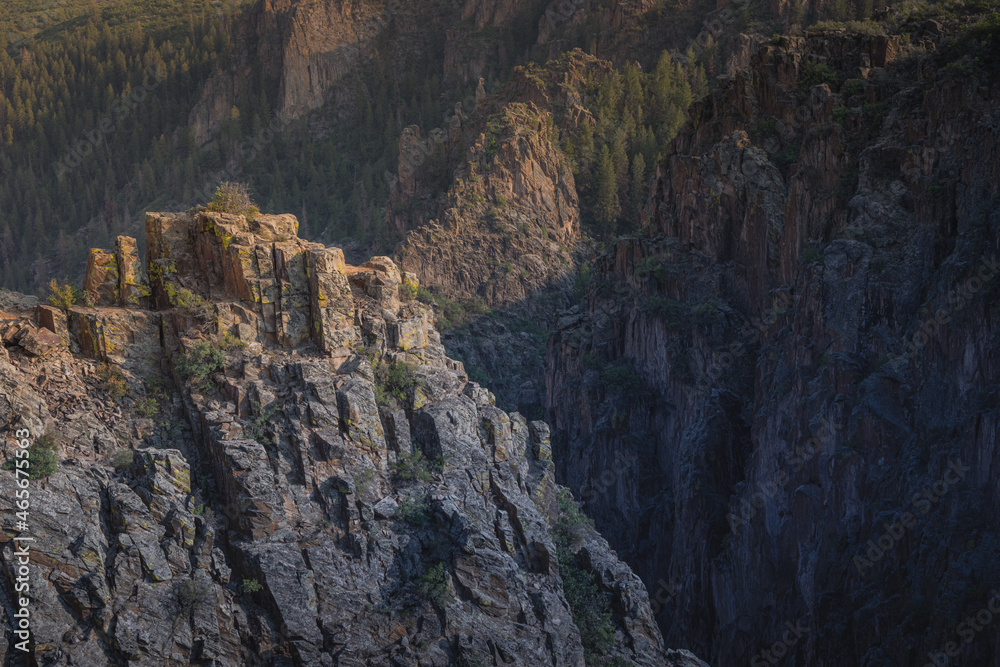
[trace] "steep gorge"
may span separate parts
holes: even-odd
[[[621,240],[598,259],[584,305],[564,313],[549,344],[546,407],[559,472],[611,543],[648,585],[665,637],[716,664],[924,664],[960,635],[959,621],[987,604],[1000,580],[997,522],[997,428],[1000,151],[996,76],[979,65],[996,52],[995,22],[975,14],[946,22],[904,19],[888,34],[860,34],[846,29],[772,39],[714,93],[691,107],[691,124],[677,137],[654,182],[646,237]],[[967,664],[986,664],[998,651],[996,634],[974,633],[959,649]]]
[[[642,583],[575,511],[555,485],[547,424],[497,409],[494,397],[445,354],[429,308],[405,296],[415,278],[382,256],[357,267],[345,264],[341,250],[301,240],[292,215],[237,215],[199,211],[148,215],[145,272],[132,238],[120,237],[114,251],[93,250],[85,285],[94,306],[50,307],[8,297],[0,321],[0,418],[5,429],[28,442],[33,473],[26,526],[15,526],[15,472],[8,465],[0,474],[5,535],[0,557],[6,572],[17,566],[14,535],[34,537],[28,574],[32,656],[41,663],[83,665],[315,665],[580,664],[598,662],[695,667],[702,663],[684,651],[665,651]],[[6,665],[19,660],[9,615],[15,612],[13,581],[3,578],[5,624],[0,656]],[[17,439],[2,443],[12,461]]]

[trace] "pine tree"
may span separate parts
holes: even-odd
[[[596,163],[596,197],[594,209],[594,214],[600,231],[604,234],[608,234],[612,232],[620,211],[618,195],[617,179],[610,152],[606,143],[599,151]]]
[[[648,193],[649,187],[646,177],[646,165],[645,160],[641,152],[635,154],[632,161],[631,172],[631,185],[630,200],[632,209],[633,223],[638,224],[639,222],[638,217],[642,207],[645,203]]]

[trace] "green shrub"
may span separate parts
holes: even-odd
[[[54,279],[47,284],[50,292],[48,299],[49,304],[63,310],[67,310],[78,303],[84,300],[82,290],[69,284],[60,284]]]
[[[434,307],[437,329],[442,332],[462,326],[477,316],[487,314],[489,310],[484,301],[478,297],[472,297],[462,300],[457,300],[435,294],[423,286],[416,289],[415,299]]]
[[[264,586],[255,578],[245,578],[242,582],[242,588],[245,593],[252,594],[262,591]]]
[[[247,343],[239,339],[230,331],[226,331],[220,339],[218,344],[221,349],[228,352],[237,349],[244,349],[247,347]]]
[[[693,315],[696,322],[701,325],[706,326],[710,326],[716,323],[722,319],[723,315],[719,302],[715,299],[711,299],[694,307]]]
[[[205,509],[205,504],[201,503],[194,506],[191,511],[194,516],[202,516],[206,508]]]
[[[863,105],[862,111],[867,123],[868,132],[870,136],[876,135],[881,129],[883,123],[891,108],[891,102],[887,100],[879,103]]]
[[[635,274],[641,278],[651,277],[655,280],[657,284],[662,284],[666,278],[666,271],[664,266],[660,260],[654,257],[645,257],[636,263]]]
[[[426,497],[413,497],[405,498],[399,505],[399,517],[406,523],[412,526],[417,527],[423,526],[427,524],[430,518],[430,508]]]
[[[406,404],[408,399],[408,391],[420,383],[416,375],[417,366],[401,361],[386,361],[377,360],[374,364],[376,401],[380,404]]]
[[[401,453],[397,459],[392,465],[391,469],[393,474],[399,478],[406,481],[415,481],[426,482],[431,479],[431,465],[419,449],[411,454]]]
[[[121,448],[113,451],[111,455],[111,461],[115,470],[119,472],[123,472],[131,466],[134,460],[134,451],[126,448]]]
[[[607,364],[601,371],[601,380],[609,394],[624,396],[632,396],[638,391],[641,381],[633,366],[626,360]]]
[[[117,400],[125,396],[128,392],[129,388],[127,380],[123,372],[119,367],[106,362],[99,365],[96,371],[96,375],[101,387],[112,399]]]
[[[201,580],[187,579],[177,585],[175,589],[176,602],[181,611],[185,613],[191,612],[205,602],[209,598],[211,591],[207,583]]]
[[[847,97],[860,95],[864,93],[865,89],[864,82],[860,79],[850,79],[843,84],[840,92]]]
[[[353,475],[355,488],[357,493],[364,496],[368,495],[374,488],[376,477],[376,473],[373,468],[367,467]]]
[[[187,309],[205,310],[209,307],[209,302],[199,295],[184,287],[179,288],[172,284],[168,283],[165,287],[169,303],[175,307]]]
[[[425,571],[420,580],[418,587],[421,595],[439,607],[445,606],[451,599],[451,593],[447,578],[445,571],[445,566],[443,562],[439,563]]]
[[[774,164],[779,170],[783,176],[787,177],[793,164],[798,160],[801,150],[801,141],[795,141],[788,144],[781,150],[772,155],[771,159]]]
[[[407,281],[402,281],[399,286],[399,298],[403,301],[411,301],[418,298],[419,288],[417,285]]]
[[[804,249],[802,255],[802,260],[804,264],[809,265],[818,263],[822,261],[824,257],[823,253],[817,246],[809,246]]]
[[[206,207],[210,211],[227,213],[245,216],[248,220],[252,220],[259,212],[259,208],[254,204],[249,194],[247,184],[227,182],[222,183],[217,187],[214,198]]]
[[[134,407],[134,411],[140,416],[146,418],[151,418],[159,412],[159,403],[156,397],[148,396],[141,399],[137,400]]]
[[[264,411],[259,403],[255,403],[253,412],[256,416],[247,423],[244,427],[244,436],[254,440],[263,445],[273,445],[277,442],[270,423],[277,411],[277,407],[273,405]]]
[[[583,514],[567,489],[561,487],[558,492],[559,514],[553,533],[564,591],[574,622],[580,631],[587,664],[594,664],[600,661],[614,645],[614,630],[608,595],[601,591],[593,574],[578,565],[575,555],[593,526],[589,518]]]
[[[203,341],[194,345],[191,350],[182,354],[178,360],[176,367],[182,378],[191,379],[202,389],[206,389],[208,379],[215,373],[222,371],[225,367],[225,354],[221,348],[211,342]]]
[[[27,457],[21,459],[11,458],[1,467],[5,470],[27,469],[27,478],[33,480],[46,478],[58,470],[58,444],[54,434],[48,433],[39,436],[33,444],[29,445]],[[27,460],[27,464],[18,467],[17,462]]]
[[[832,90],[836,90],[838,82],[838,78],[835,69],[825,64],[808,61],[802,64],[799,75],[799,82],[801,87],[809,89],[816,85],[827,83]]]

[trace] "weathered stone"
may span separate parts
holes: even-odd
[[[115,306],[120,304],[119,279],[119,273],[115,254],[94,248],[90,251],[85,275],[83,288],[91,303],[96,306]]]
[[[115,257],[118,270],[118,283],[119,304],[125,307],[140,308],[148,306],[150,293],[145,273],[138,255],[136,239],[125,236],[118,236],[116,240]]]
[[[385,497],[373,506],[374,516],[379,519],[390,519],[394,517],[398,510],[398,504],[392,497]]]
[[[30,329],[19,338],[19,346],[28,354],[35,357],[41,357],[55,350],[66,346],[66,341],[46,328],[41,328],[37,329]]]
[[[350,348],[358,338],[355,323],[354,300],[344,269],[343,253],[339,248],[310,249],[306,254],[309,285],[311,325],[313,341],[325,352],[333,356],[346,357]]]
[[[271,215],[263,214],[258,214],[251,220],[249,228],[254,234],[265,241],[283,242],[297,237],[299,224],[295,216],[290,214]]]

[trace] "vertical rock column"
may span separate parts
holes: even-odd
[[[118,293],[122,307],[135,307],[144,308],[148,307],[150,292],[138,253],[136,239],[125,236],[119,236],[116,240],[115,258],[118,269]]]
[[[84,282],[84,289],[92,304],[96,306],[148,307],[149,290],[137,251],[137,242],[133,237],[117,236],[114,252],[95,248],[90,251]]]
[[[338,248],[309,249],[306,254],[312,336],[313,340],[324,352],[334,356],[347,356],[351,347],[358,339],[355,318],[354,298],[346,275],[343,252]]]
[[[118,271],[114,254],[94,247],[90,252],[84,280],[84,290],[92,304],[99,306],[113,306],[119,304],[119,286]]]

